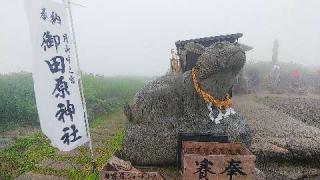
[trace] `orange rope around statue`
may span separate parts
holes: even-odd
[[[204,99],[206,103],[210,104],[213,106],[214,106],[220,110],[223,111],[226,109],[231,108],[232,104],[232,100],[228,94],[226,96],[224,100],[222,100],[216,99],[209,94],[203,90],[202,90],[198,81],[197,82],[196,72],[195,68],[192,68],[192,78],[194,86],[195,89],[198,95]]]

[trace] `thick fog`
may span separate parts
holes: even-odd
[[[73,0],[87,7],[72,6],[73,10],[81,66],[83,71],[107,75],[160,75],[166,72],[169,66],[170,49],[175,47],[173,42],[180,40],[240,32],[245,35],[239,41],[255,48],[247,54],[247,60],[257,61],[261,60],[270,61],[272,56],[272,44],[275,38],[279,40],[279,61],[302,63],[311,66],[320,66],[320,0],[230,0],[226,1],[210,0],[80,0]],[[24,9],[24,0],[1,0],[0,13],[0,72],[32,71],[32,60],[30,36],[28,24]]]

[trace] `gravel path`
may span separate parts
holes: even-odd
[[[294,179],[313,176],[320,175],[319,165],[320,159],[320,129],[308,125],[300,120],[295,119],[287,114],[282,112],[277,111],[265,105],[256,102],[257,98],[252,95],[246,95],[234,97],[234,109],[246,118],[253,132],[253,143],[250,148],[253,153],[257,155],[261,168],[267,172],[271,171],[271,172],[280,174],[282,178],[287,177],[284,179]],[[271,160],[286,163],[282,166],[267,165]],[[292,177],[288,177],[288,169],[296,169],[297,166],[301,167],[300,170],[291,171]],[[315,168],[317,170],[307,171],[311,168]],[[293,161],[298,162],[298,165],[294,165]],[[273,179],[277,179],[274,176]]]
[[[293,97],[291,96],[287,97],[275,96],[277,97],[270,96],[267,96],[259,98],[259,101],[273,109],[283,112],[299,120],[308,124],[309,125],[320,128],[320,100],[316,98],[311,98],[307,96],[297,97]]]

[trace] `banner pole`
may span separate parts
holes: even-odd
[[[67,3],[67,7],[69,15],[71,27],[71,29],[73,41],[75,52],[76,59],[78,68],[79,84],[82,103],[84,111],[84,115],[86,128],[87,137],[89,138],[89,147],[91,156],[92,170],[93,173],[96,172],[96,164],[94,158],[94,154],[93,150],[92,141],[90,134],[89,126],[88,115],[87,111],[85,98],[84,96],[83,85],[81,77],[81,72],[79,58],[78,50],[76,40],[75,30],[74,26],[72,12],[71,7],[70,3],[71,4],[70,0],[62,0]]]

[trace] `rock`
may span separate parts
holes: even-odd
[[[114,170],[117,171],[121,171],[119,170],[125,171],[129,171],[133,169],[133,167],[130,162],[126,161],[123,160],[115,156],[113,156],[109,158],[107,165],[108,166]]]
[[[244,143],[249,147],[251,140],[250,130],[248,127],[245,120],[237,114],[232,115],[222,120],[220,124],[216,124],[209,119],[207,105],[201,97],[199,97],[195,91],[191,75],[191,70],[178,75],[166,75],[155,80],[147,85],[135,95],[133,105],[125,107],[125,113],[130,122],[127,127],[124,139],[123,154],[126,159],[130,160],[133,164],[144,165],[162,165],[175,164],[177,159],[177,137],[178,133],[196,133],[216,135],[228,135],[230,140]],[[219,43],[207,48],[205,48],[198,44],[190,43],[186,48],[195,53],[201,54],[195,67],[197,74],[197,79],[200,84],[202,89],[207,92],[212,96],[221,100],[224,99],[234,81],[237,74],[243,66],[245,62],[245,56],[244,52],[237,44],[231,43]]]

